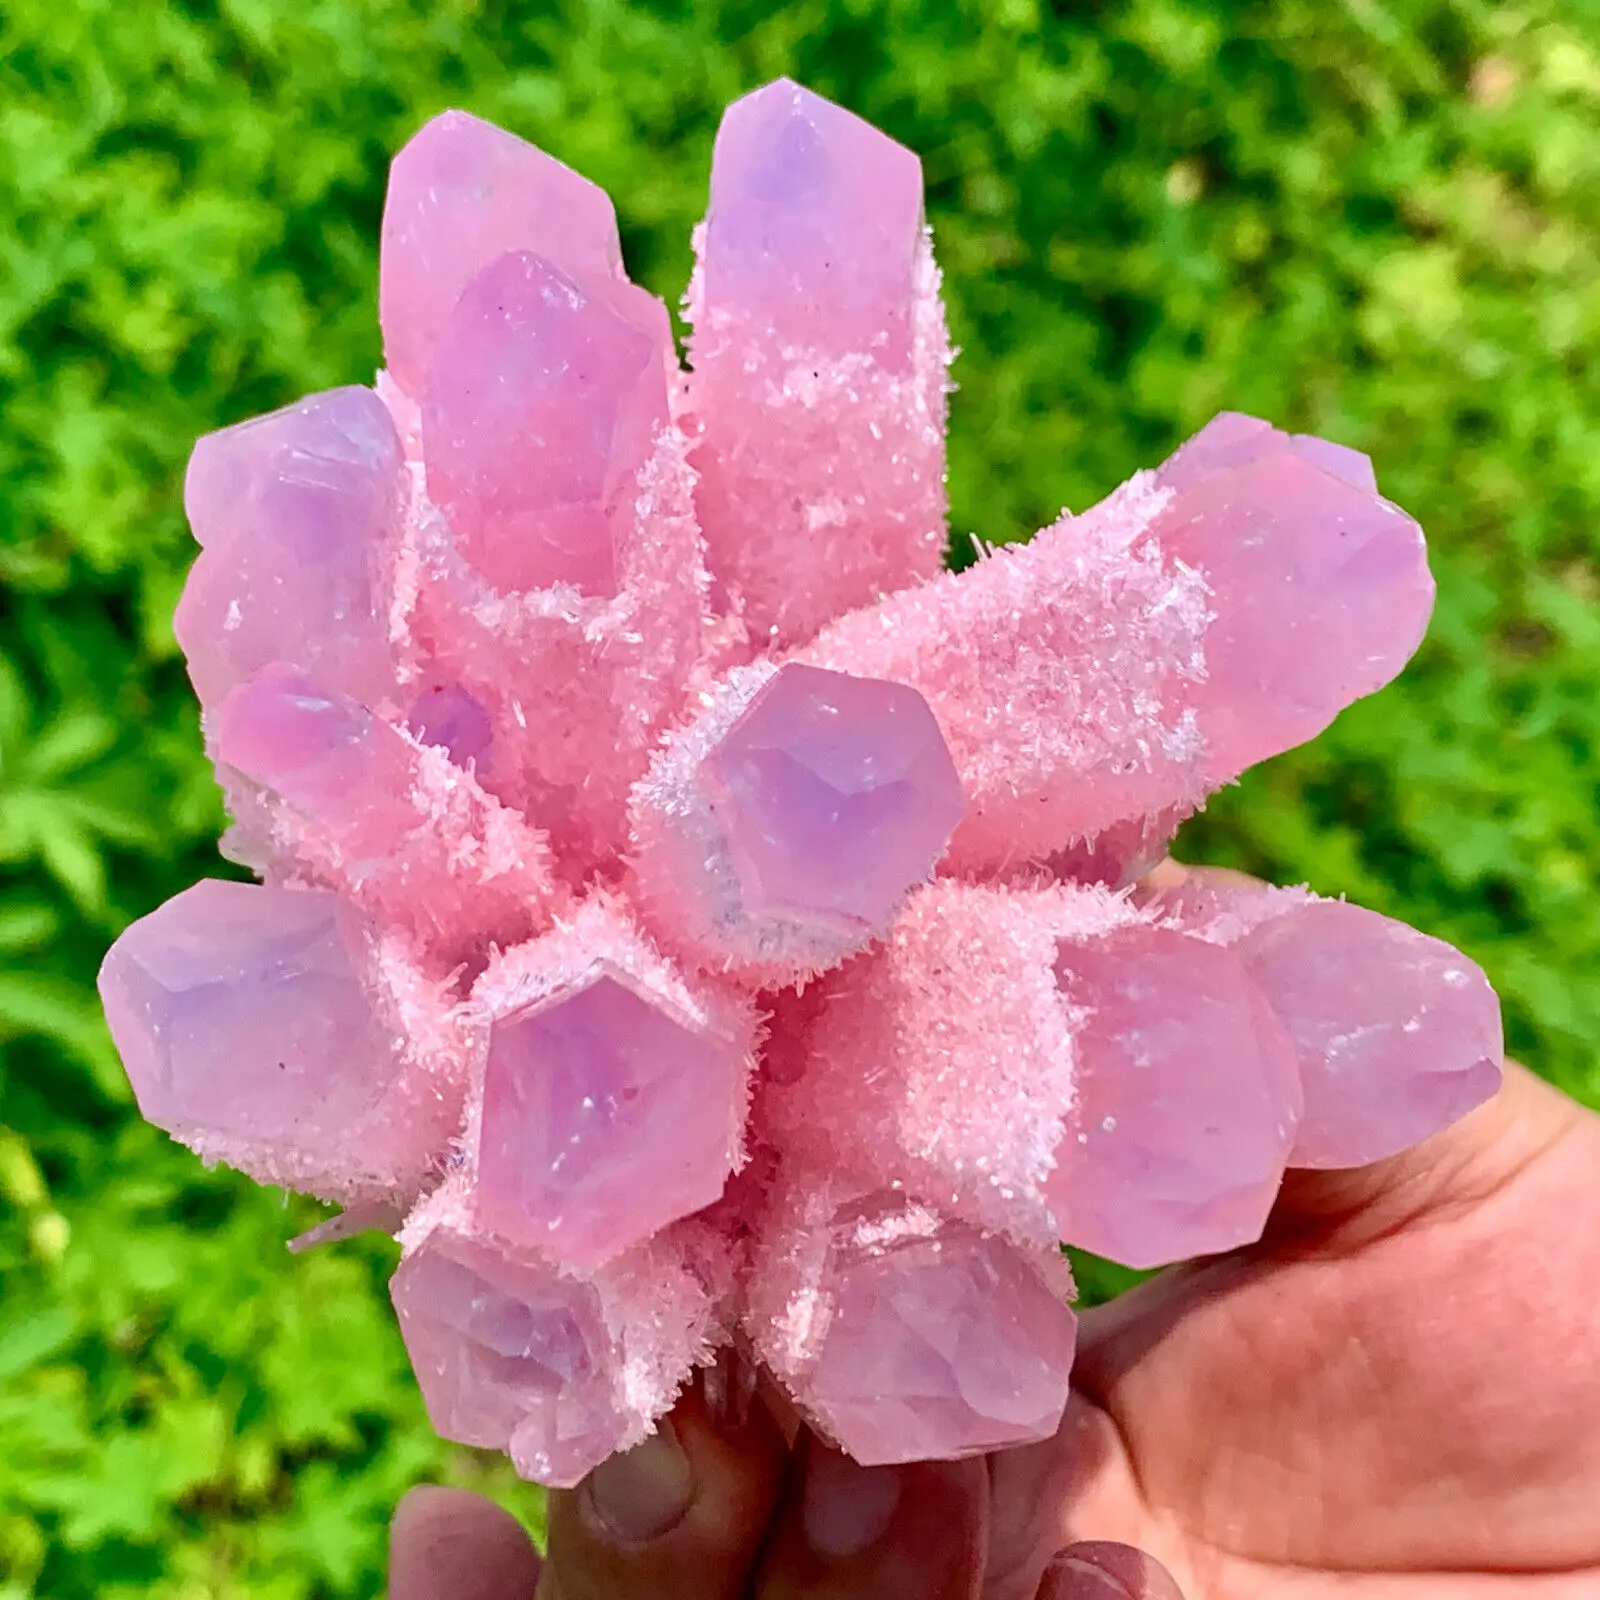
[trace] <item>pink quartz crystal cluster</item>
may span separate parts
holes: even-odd
[[[1256,1240],[1287,1168],[1362,1165],[1423,1139],[1493,1093],[1501,1069],[1498,1005],[1481,972],[1447,945],[1350,904],[1274,888],[1138,889],[1179,822],[1249,765],[1308,739],[1395,675],[1422,639],[1433,595],[1421,534],[1355,451],[1230,413],[1097,505],[953,575],[942,570],[948,345],[915,156],[851,114],[786,81],[732,105],[717,140],[680,369],[665,306],[627,280],[607,195],[535,147],[459,111],[431,120],[394,159],[383,222],[380,300],[387,370],[201,439],[189,465],[185,503],[200,548],[176,620],[234,822],[224,847],[261,882],[203,881],[126,930],[102,969],[105,1009],[144,1114],[204,1156],[345,1205],[328,1236],[388,1222],[404,1245],[392,1298],[432,1419],[446,1437],[508,1452],[523,1475],[560,1486],[647,1434],[697,1368],[731,1345],[818,1431],[869,1464],[985,1451],[1048,1436],[1063,1415],[1075,1338],[1062,1240],[1143,1268]]]

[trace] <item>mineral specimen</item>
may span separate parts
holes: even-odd
[[[401,508],[401,445],[390,414],[371,390],[352,386],[317,395],[264,417],[204,437],[194,449],[184,490],[188,514],[202,551],[191,572],[174,621],[201,705],[212,710],[229,690],[272,661],[292,661],[333,687],[376,706],[393,694],[395,668],[389,649],[385,570],[392,564]]]
[[[634,893],[660,937],[710,965],[736,961],[752,981],[783,985],[828,967],[884,930],[909,889],[930,877],[964,808],[960,785],[936,721],[922,696],[903,685],[788,663],[771,673],[758,667],[731,674],[721,694],[665,740],[646,780],[634,791]]]
[[[713,153],[710,210],[697,239],[700,256],[685,308],[693,329],[684,408],[697,440],[697,507],[712,565],[727,605],[758,649],[781,649],[802,642],[832,616],[938,572],[945,551],[944,428],[949,351],[931,246],[923,221],[921,164],[911,152],[858,118],[788,80],[778,80],[729,107]]]
[[[336,894],[323,888],[290,889],[205,879],[128,929],[107,957],[99,979],[107,1016],[144,1115],[212,1160],[224,1160],[262,1178],[346,1200],[415,1193],[460,1121],[469,1046],[445,997],[378,949],[370,926]]]
[[[746,1320],[758,1354],[783,1380],[803,1414],[826,1436],[845,1439],[862,1464],[878,1464],[976,1454],[1049,1436],[1061,1421],[1075,1341],[1076,1321],[1063,1305],[1074,1291],[1065,1264],[887,1191],[862,1195],[821,1171],[790,1170],[774,1184],[763,1221],[760,1251],[748,1275]]]
[[[124,932],[100,975],[107,1016],[144,1114],[207,1157],[347,1205],[298,1246],[403,1222],[393,1301],[435,1427],[559,1485],[647,1435],[691,1375],[729,1345],[759,1360],[809,1425],[866,1463],[965,1455],[1045,1438],[1063,1417],[1075,1339],[1063,1240],[1144,1267],[1258,1239],[1287,1166],[1355,1166],[1421,1141],[1493,1093],[1500,1074],[1499,1008],[1481,972],[1444,944],[1338,900],[1199,877],[1159,893],[1140,883],[1185,817],[1250,764],[1307,739],[1398,672],[1424,633],[1433,593],[1419,530],[1351,448],[1224,412],[1156,469],[960,574],[942,573],[948,348],[916,156],[851,114],[784,80],[732,105],[718,137],[688,310],[691,370],[679,371],[665,307],[626,279],[608,197],[541,150],[458,111],[433,119],[393,162],[378,286],[387,371],[200,440],[184,493],[199,552],[176,621],[234,819],[225,846],[264,883],[202,882]]]

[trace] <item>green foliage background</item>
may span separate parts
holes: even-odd
[[[1095,497],[1226,405],[1332,435],[1372,452],[1387,490],[1428,526],[1442,595],[1431,640],[1401,683],[1222,798],[1190,833],[1189,851],[1345,894],[1456,941],[1487,967],[1504,996],[1512,1046],[1573,1092],[1600,1103],[1600,767],[1600,448],[1600,139],[1600,18],[1591,2],[1456,0],[814,0],[783,6],[727,0],[12,0],[0,14],[0,485],[0,1597],[344,1596],[378,1591],[384,1516],[404,1485],[426,1474],[485,1484],[533,1510],[500,1468],[431,1440],[390,1328],[379,1248],[286,1258],[281,1244],[305,1208],[199,1164],[138,1122],[99,1021],[91,980],[105,944],[127,920],[209,870],[220,814],[168,620],[189,558],[178,487],[192,436],[322,386],[368,378],[376,365],[375,249],[386,158],[427,114],[461,104],[525,134],[612,189],[634,274],[673,300],[683,288],[719,107],[744,89],[786,71],[869,116],[922,153],[961,361],[951,454],[955,529],[1005,541]]]

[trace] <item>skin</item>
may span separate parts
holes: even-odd
[[[391,1600],[945,1600],[1596,1600],[1600,1578],[1600,1120],[1513,1063],[1496,1098],[1418,1149],[1355,1173],[1291,1173],[1259,1246],[1172,1269],[1084,1319],[1072,1401],[1056,1439],[987,1460],[905,1467],[886,1485],[802,1434],[794,1450],[760,1402],[736,1420],[712,1412],[698,1389],[672,1415],[672,1460],[610,1462],[576,1491],[551,1496],[549,1558],[542,1564],[513,1520],[486,1502],[455,1491],[415,1490],[395,1514]],[[877,1506],[882,1531],[845,1557],[820,1554],[808,1534],[808,1491],[826,1478],[855,1506]],[[648,1511],[642,1537],[625,1537],[603,1505]]]

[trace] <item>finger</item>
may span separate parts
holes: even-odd
[[[1183,1600],[1179,1589],[1169,1573],[1157,1560],[1128,1545],[1108,1542],[1084,1542],[1063,1549],[1047,1571],[1036,1600]]]
[[[409,1490],[398,1506],[391,1524],[389,1600],[532,1600],[539,1577],[540,1560],[521,1524],[508,1512],[481,1496],[461,1489],[425,1486]]]
[[[601,1465],[576,1489],[549,1496],[549,1548],[539,1600],[743,1600],[757,1553],[777,1503],[786,1451],[781,1433],[764,1404],[752,1399],[744,1416],[713,1415],[698,1384],[645,1443]]]
[[[1469,1216],[1510,1189],[1591,1115],[1524,1068],[1508,1062],[1502,1089],[1489,1101],[1413,1149],[1362,1169],[1289,1172],[1259,1244],[1229,1255],[1176,1266],[1081,1317],[1074,1383],[1085,1393],[1102,1398],[1126,1380],[1139,1387],[1138,1369],[1146,1353],[1175,1329],[1227,1321],[1229,1302],[1270,1303],[1284,1270],[1303,1275],[1358,1258],[1373,1245],[1388,1240],[1392,1254],[1410,1237],[1424,1238],[1439,1220]]]
[[[919,1600],[976,1600],[982,1577],[987,1539],[988,1497],[987,1465],[980,1459],[865,1468],[821,1443],[809,1430],[801,1435],[772,1537],[753,1591],[753,1600],[878,1600],[893,1595]]]

